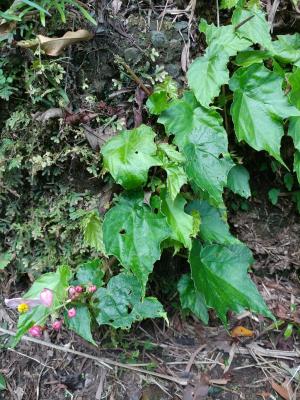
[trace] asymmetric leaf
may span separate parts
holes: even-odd
[[[213,307],[224,324],[226,324],[226,315],[227,311],[231,310],[238,313],[246,309],[262,314],[270,318],[274,318],[260,295],[254,284],[250,279],[247,273],[247,269],[253,261],[252,255],[249,249],[243,245],[232,245],[228,246],[220,245],[209,245],[203,246],[195,240],[191,251],[189,260],[191,265],[192,278],[195,284],[196,289],[203,294],[208,307]]]
[[[295,148],[299,151],[300,151],[300,117],[293,117],[289,119],[288,135],[292,137],[294,144]]]
[[[207,325],[209,317],[208,315],[207,308],[205,301],[203,294],[196,290],[193,280],[191,278],[190,274],[183,274],[178,282],[177,287],[178,291],[180,295],[180,300],[182,309],[186,309],[192,312],[201,320]]]
[[[150,208],[143,203],[144,198],[143,193],[127,193],[120,198],[118,202],[105,216],[103,227],[105,248],[108,254],[114,255],[127,270],[131,270],[145,288],[145,286],[149,275],[152,271],[154,262],[160,258],[160,243],[170,236],[171,232],[168,226],[166,217],[160,213],[154,214]]]
[[[111,139],[106,144],[101,151],[103,155],[103,166],[109,171],[116,181],[126,189],[133,189],[143,185],[147,182],[149,168],[156,165],[161,165],[155,156],[157,148],[154,142],[155,135],[152,129],[142,124],[140,127],[128,131],[124,131]]]
[[[267,69],[264,65],[255,64],[245,68],[241,68],[236,71],[230,81],[230,88],[234,93],[233,103],[231,109],[236,135],[239,141],[245,140],[250,146],[259,151],[265,150],[276,159],[283,164],[280,154],[281,139],[284,133],[283,128],[282,119],[294,116],[300,115],[298,110],[294,106],[290,105],[287,98],[284,94],[282,88],[283,79],[273,72]]]
[[[102,263],[101,259],[95,259],[87,262],[79,266],[76,275],[76,283],[80,285],[95,285],[98,287],[102,286],[103,284],[104,271],[101,269],[102,265]]]
[[[240,165],[236,165],[229,171],[227,183],[227,187],[235,193],[243,197],[248,198],[251,196],[251,192],[250,188],[249,183],[250,176],[248,171],[244,166]]]
[[[201,200],[197,200],[190,202],[186,208],[187,212],[192,213],[195,209],[200,215],[201,221],[199,235],[201,239],[205,242],[209,243],[230,244],[234,244],[239,243],[238,239],[231,235],[224,213],[220,210],[210,205],[207,201]]]
[[[212,118],[207,118],[207,125],[204,124],[193,131],[188,137],[188,141],[183,150],[186,160],[186,172],[189,180],[193,182],[198,188],[207,192],[216,205],[223,203],[222,195],[224,186],[226,186],[228,173],[234,164],[227,153],[227,137],[221,126],[217,126],[213,116]],[[209,116],[208,112],[207,117]]]
[[[174,202],[170,197],[164,190],[161,194],[162,203],[161,204],[161,209],[162,213],[166,216],[168,224],[171,228],[171,232],[170,238],[176,241],[181,243],[186,248],[190,249],[192,244],[191,237],[193,233],[193,218],[184,211],[186,201],[180,194],[176,197]]]
[[[163,111],[168,108],[169,104],[168,103],[169,100],[166,92],[162,91],[160,92],[156,92],[151,95],[148,99],[146,103],[147,108],[150,114],[158,115]]]
[[[272,47],[271,49],[274,57],[280,61],[286,63],[291,63],[299,67],[300,67],[300,33],[296,33],[292,35],[277,35],[278,40],[272,42]]]
[[[65,314],[65,322],[68,328],[72,330],[86,340],[91,343],[95,345],[97,345],[96,344],[92,336],[91,329],[91,317],[89,309],[88,309],[87,305],[83,304],[77,304],[76,307],[76,316],[72,318],[68,318],[67,314],[66,316]]]
[[[237,7],[234,11],[232,17],[232,24],[237,27],[240,23],[245,21],[245,23],[239,27],[236,31],[237,35],[241,37],[249,40],[254,43],[257,43],[268,49],[272,47],[272,44],[270,32],[270,27],[265,17],[265,14],[257,7],[255,6],[251,9],[244,9],[241,7]],[[252,18],[248,20],[248,18]]]
[[[294,105],[299,109],[300,109],[300,68],[298,68],[292,73],[288,76],[288,80],[291,86],[291,90],[289,94],[289,98],[290,102]]]
[[[157,299],[148,297],[142,301],[143,291],[140,283],[135,276],[128,272],[124,272],[111,278],[107,285],[107,287],[98,289],[93,297],[96,302],[93,304],[94,308],[97,313],[96,319],[99,325],[107,324],[112,326],[115,328],[129,328],[134,321],[149,318],[161,317],[166,319],[166,314],[164,311],[162,306]]]
[[[251,42],[236,35],[232,25],[217,27],[212,24],[209,26],[205,20],[201,20],[199,27],[200,31],[205,33],[208,46],[205,55],[196,59],[190,66],[187,74],[189,87],[191,88],[200,104],[207,107],[219,93],[221,85],[228,83],[229,79],[229,73],[227,66],[230,56],[236,55],[238,51],[242,50],[250,46]]]

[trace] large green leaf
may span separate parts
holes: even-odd
[[[101,269],[102,265],[102,263],[101,259],[95,259],[87,262],[79,266],[76,275],[76,280],[79,285],[95,285],[98,287],[102,286],[103,284],[104,271]]]
[[[160,115],[163,111],[167,109],[169,105],[169,99],[167,94],[164,90],[160,92],[154,92],[147,100],[146,105],[148,110],[150,114],[156,115]]]
[[[276,159],[283,164],[280,154],[281,139],[284,133],[282,121],[283,118],[300,115],[298,110],[294,106],[290,105],[282,89],[283,79],[273,72],[269,70],[263,65],[256,64],[246,68],[241,68],[236,71],[230,81],[230,88],[234,93],[234,99],[231,109],[236,135],[239,141],[245,140],[250,146],[257,150],[265,150]]]
[[[195,240],[192,249],[190,256],[190,261],[193,281],[197,290],[202,293],[205,299],[207,306],[215,309],[222,322],[226,324],[226,315],[227,311],[231,310],[238,313],[246,309],[262,314],[268,317],[273,318],[265,303],[247,273],[247,269],[253,261],[252,255],[249,249],[243,245],[236,245],[224,246],[219,244],[203,246]]]
[[[124,131],[117,136],[113,137],[102,149],[104,167],[109,171],[117,183],[121,184],[126,189],[134,189],[146,183],[148,175],[148,171],[150,167],[160,164],[157,157],[155,157],[156,151],[157,149],[154,140],[155,134],[151,128],[144,125],[129,131]]]
[[[299,184],[300,182],[300,152],[297,150],[296,149],[294,156],[294,172],[296,172],[297,177]]]
[[[182,149],[187,139],[187,135],[195,128],[201,124],[201,118],[202,112],[196,99],[192,92],[186,92],[180,100],[175,100],[171,102],[169,108],[160,115],[158,122],[164,125],[167,133],[170,134],[174,134],[175,138],[174,142]],[[199,119],[198,112],[199,108],[200,110],[200,117]]]
[[[207,119],[208,124],[204,124],[193,131],[188,137],[188,141],[183,150],[186,160],[186,172],[189,180],[193,183],[200,189],[207,192],[212,200],[217,205],[223,203],[222,195],[224,186],[227,184],[227,176],[233,164],[227,152],[227,137],[221,126],[217,126],[213,116]]]
[[[167,220],[172,232],[170,238],[182,244],[186,248],[190,249],[192,244],[191,237],[193,234],[193,218],[189,215],[185,213],[184,208],[187,201],[179,194],[174,201],[164,190],[161,194],[162,201],[161,205],[161,209],[162,213],[166,216]]]
[[[22,336],[34,325],[43,325],[49,316],[64,303],[68,296],[67,290],[69,286],[69,282],[72,277],[71,269],[67,266],[60,266],[56,272],[47,273],[43,275],[35,281],[30,289],[23,297],[26,299],[38,299],[41,292],[46,288],[53,291],[53,302],[51,307],[46,307],[43,305],[39,305],[33,308],[25,314],[21,314],[18,321],[18,327],[17,332],[12,345],[16,345]]]
[[[299,151],[300,151],[300,117],[293,117],[289,119],[288,135],[292,137],[294,144],[295,148]]]
[[[103,242],[102,222],[98,210],[94,210],[87,213],[82,220],[81,225],[84,237],[84,241],[86,245],[91,247],[95,249],[105,255],[105,250]]]
[[[202,20],[200,24],[200,31],[205,33],[208,46],[205,55],[196,59],[190,66],[187,74],[189,87],[192,89],[199,103],[205,107],[208,107],[215,97],[219,94],[221,86],[229,82],[229,73],[227,66],[230,56],[236,55],[238,51],[245,49],[251,44],[248,40],[242,39],[237,36],[232,25],[223,26],[218,28],[213,25],[208,25],[206,21]]]
[[[127,269],[132,271],[144,287],[145,286],[149,275],[152,271],[154,262],[160,258],[160,243],[170,236],[171,232],[168,226],[166,217],[160,213],[154,214],[150,208],[143,203],[143,193],[129,193],[122,196],[114,207],[106,214],[103,225],[104,241],[107,253],[116,256],[122,265]]]
[[[294,105],[299,109],[300,109],[300,68],[297,68],[295,71],[288,76],[288,80],[291,86],[291,90],[289,94],[289,98],[290,102]],[[299,45],[300,47],[300,42]]]
[[[166,318],[166,314],[164,311],[162,306],[157,299],[149,297],[142,300],[143,295],[143,291],[140,283],[135,276],[128,272],[124,272],[111,278],[107,285],[107,287],[98,289],[94,296],[94,308],[97,314],[96,319],[99,325],[107,324],[116,328],[129,328],[134,321],[139,321],[148,318]]]
[[[244,166],[240,165],[236,165],[229,171],[227,183],[227,187],[235,193],[243,197],[248,198],[251,196],[251,192],[250,188],[249,183],[250,176],[248,171]]]
[[[243,22],[245,22],[236,31],[237,35],[243,38],[249,39],[251,42],[261,44],[264,48],[268,49],[272,47],[271,37],[270,32],[270,27],[265,17],[265,15],[256,5],[251,9],[244,9],[241,7],[237,7],[234,11],[232,17],[232,24],[236,27]]]
[[[159,119],[159,122],[164,124],[167,132],[175,135],[175,142],[182,152],[186,159],[185,170],[189,180],[193,183],[200,189],[207,192],[212,199],[217,204],[222,203],[222,195],[223,189],[227,182],[227,175],[233,164],[228,154],[228,142],[227,135],[222,124],[222,120],[219,114],[213,109],[207,109],[198,105],[192,93],[188,92],[182,99],[171,103],[170,108],[163,113]]]
[[[275,58],[284,63],[291,63],[299,67],[300,67],[300,33],[296,33],[292,35],[277,35],[278,40],[272,42],[271,50]]]
[[[235,59],[234,63],[240,66],[247,67],[253,64],[259,63],[263,63],[263,61],[271,57],[271,55],[269,51],[265,50],[248,50],[240,52],[239,52]]]
[[[96,345],[96,343],[93,338],[92,336],[91,329],[91,317],[89,309],[86,304],[79,304],[77,305],[76,306],[76,316],[72,318],[69,318],[66,312],[65,318],[65,322],[68,328],[72,330],[86,340],[91,343],[95,345]]]
[[[193,313],[207,325],[209,317],[208,315],[207,308],[204,297],[201,292],[197,291],[194,284],[193,280],[191,278],[190,274],[183,274],[178,282],[177,287],[178,291],[180,295],[180,300],[182,308],[189,310]]]
[[[232,244],[239,243],[238,239],[231,235],[224,213],[225,212],[210,205],[207,201],[203,200],[196,200],[189,203],[187,207],[187,212],[191,213],[196,210],[200,215],[200,219],[201,221],[199,235],[202,240],[207,243]]]

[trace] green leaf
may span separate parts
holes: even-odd
[[[212,122],[196,129],[189,135],[188,142],[184,147],[183,152],[186,158],[186,172],[189,180],[191,181],[200,189],[207,192],[212,200],[217,205],[223,203],[222,195],[224,186],[227,184],[227,176],[233,165],[233,163],[227,153],[227,137],[222,127],[216,124],[213,115],[211,119],[207,118],[207,122]]]
[[[1,253],[0,256],[0,270],[2,270],[7,267],[12,260],[13,258],[13,254],[8,251],[7,252]]]
[[[288,76],[288,80],[291,86],[291,90],[289,94],[289,99],[291,103],[299,109],[300,109],[300,68],[298,68],[292,73]]]
[[[168,224],[171,229],[171,233],[170,238],[176,241],[181,243],[184,247],[190,249],[192,244],[191,237],[193,234],[193,218],[189,215],[185,213],[184,208],[187,201],[179,194],[174,201],[167,194],[165,190],[161,193],[162,204],[161,202],[161,209],[162,213],[166,216]]]
[[[239,243],[239,240],[232,236],[229,230],[229,227],[223,212],[221,210],[211,206],[207,201],[203,200],[196,200],[189,203],[187,207],[187,212],[191,213],[196,210],[200,215],[201,221],[199,235],[204,242],[211,243],[228,244],[232,244]]]
[[[86,245],[91,247],[95,249],[105,255],[105,250],[103,242],[102,222],[98,210],[93,211],[87,212],[82,221],[81,225],[84,237],[84,241]]]
[[[159,119],[159,122],[164,124],[167,132],[175,135],[174,141],[178,145],[186,160],[185,167],[185,171],[190,182],[194,183],[201,190],[206,191],[216,204],[222,203],[222,195],[223,189],[227,182],[227,175],[233,164],[228,154],[228,142],[227,135],[222,124],[222,120],[219,114],[213,109],[208,109],[198,106],[193,94],[188,92],[182,99],[171,103],[170,108],[163,113]]]
[[[235,64],[245,67],[252,65],[252,64],[263,63],[263,61],[271,57],[271,53],[269,51],[259,50],[249,50],[247,51],[243,51],[239,53],[238,54],[235,59]]]
[[[140,283],[135,276],[128,272],[124,272],[111,278],[107,285],[107,287],[98,289],[93,298],[97,301],[94,305],[94,308],[97,313],[96,319],[99,325],[107,324],[116,328],[128,329],[134,321],[141,320],[148,318],[152,318],[161,317],[166,319],[166,315],[161,304],[154,298],[145,298],[142,302],[143,292]]]
[[[288,135],[292,137],[294,144],[295,148],[299,151],[300,151],[300,117],[293,117],[289,119]]]
[[[248,47],[251,43],[244,39],[240,39],[236,34],[232,25],[223,26],[218,28],[213,25],[208,25],[206,21],[202,20],[200,24],[200,30],[206,34],[206,38],[208,45],[205,55],[196,59],[190,66],[187,74],[189,87],[192,89],[197,99],[202,106],[208,107],[215,97],[219,94],[221,86],[229,82],[229,73],[227,66],[230,56],[236,55],[238,51],[242,50]],[[202,75],[206,79],[199,79]]]
[[[280,190],[275,188],[271,188],[273,189],[270,189],[268,193],[268,197],[270,201],[273,205],[276,205],[278,203],[278,199],[280,192]]]
[[[249,183],[250,176],[248,171],[244,166],[240,165],[236,165],[229,171],[227,183],[227,187],[233,192],[245,198],[249,198],[251,196],[251,192],[250,188]]]
[[[281,62],[286,63],[291,63],[299,67],[300,67],[300,33],[296,33],[292,35],[277,35],[278,40],[273,42],[271,49],[273,56]]]
[[[246,22],[236,30],[237,35],[241,37],[249,40],[254,43],[257,43],[268,49],[272,47],[272,44],[270,32],[270,27],[265,17],[265,14],[257,7],[255,6],[251,9],[244,9],[238,6],[234,11],[232,17],[232,25],[237,26],[244,21]],[[248,20],[248,18],[252,18]]]
[[[84,304],[77,304],[76,307],[76,313],[75,317],[69,319],[66,312],[64,320],[68,328],[72,330],[86,340],[91,343],[97,346],[97,345],[92,336],[91,329],[91,315],[88,307]]]
[[[102,261],[99,259],[94,259],[80,265],[77,271],[76,276],[79,285],[86,285],[90,284],[95,285],[98,287],[102,286],[103,284],[104,271],[101,269],[102,265]]]
[[[162,113],[158,120],[158,122],[164,125],[167,133],[170,134],[174,134],[175,138],[174,142],[182,149],[186,141],[187,135],[195,128],[201,124],[201,118],[202,112],[193,93],[191,92],[185,92],[181,100],[175,100],[170,103],[170,107]],[[198,116],[198,111],[200,108],[200,119]]]
[[[182,308],[189,310],[197,316],[201,320],[207,325],[209,318],[205,301],[204,297],[201,292],[197,291],[194,284],[193,280],[191,278],[190,274],[183,274],[178,282],[177,287],[180,296],[180,300]]]
[[[290,173],[286,173],[284,176],[284,183],[288,191],[291,191],[294,183],[294,179],[292,174]],[[300,168],[299,171],[300,173]]]
[[[143,193],[128,193],[119,198],[118,202],[105,216],[103,225],[104,241],[107,253],[115,256],[126,269],[131,270],[145,288],[145,286],[149,275],[152,271],[154,262],[160,258],[160,243],[170,236],[171,232],[168,226],[166,218],[162,213],[153,213],[150,208],[143,203]]]
[[[242,312],[245,308],[264,315],[270,318],[274,318],[265,303],[247,273],[247,270],[253,261],[252,255],[249,249],[243,245],[233,245],[227,246],[215,244],[203,246],[195,240],[194,241],[189,261],[191,265],[192,278],[197,290],[202,293],[205,299],[207,306],[215,309],[222,322],[226,325],[226,315],[227,311],[231,310],[238,313]]]
[[[165,110],[169,107],[169,100],[166,92],[162,91],[160,92],[154,92],[148,99],[146,103],[146,106],[150,114],[159,115]]]
[[[5,390],[6,390],[6,381],[4,375],[0,373],[0,391]]]
[[[38,299],[43,289],[47,288],[53,291],[53,303],[51,307],[46,307],[43,305],[39,305],[33,308],[28,312],[19,316],[18,325],[17,333],[13,341],[13,345],[15,346],[24,334],[34,325],[43,325],[49,316],[62,305],[67,298],[68,295],[67,290],[69,286],[69,282],[72,277],[71,269],[65,265],[59,267],[56,272],[47,273],[38,278],[33,284],[27,293],[22,297],[26,299]]]
[[[296,149],[294,156],[294,172],[296,172],[297,177],[299,184],[300,182],[300,152],[297,150]]]
[[[234,92],[233,103],[231,109],[236,135],[239,141],[245,140],[248,144],[256,150],[265,150],[277,160],[283,164],[280,154],[281,139],[284,133],[282,121],[283,118],[300,115],[298,110],[294,106],[290,105],[282,90],[283,79],[273,72],[264,67],[264,65],[255,64],[245,68],[241,68],[236,71],[230,81],[230,89]]]
[[[239,0],[222,0],[221,3],[221,9],[229,9],[234,7],[238,4]]]
[[[20,0],[22,1],[18,4],[22,3],[26,4],[31,7],[37,9],[37,10],[46,14],[49,16],[51,16],[51,15],[46,9],[42,7],[38,4],[35,2],[28,0]]]
[[[153,130],[145,125],[141,125],[140,127],[127,131],[122,131],[119,135],[114,137],[103,147],[101,151],[103,155],[103,165],[111,174],[117,183],[121,184],[126,189],[133,189],[143,185],[147,182],[149,168],[156,165],[160,165],[159,160],[155,156],[157,148],[154,142],[154,134]]]
[[[176,147],[166,143],[162,143],[157,147],[166,155],[162,157],[162,168],[166,171],[167,175],[167,188],[169,193],[172,200],[174,201],[182,186],[187,183],[187,177],[182,165],[185,160],[184,156],[174,148]]]

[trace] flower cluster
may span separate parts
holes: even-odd
[[[73,305],[73,307],[66,309],[66,305],[71,302],[79,300],[80,296],[94,293],[97,289],[96,285],[90,285],[85,288],[82,286],[78,285],[76,286],[70,286],[68,290],[68,299],[65,303],[53,308],[54,298],[54,294],[51,289],[45,288],[41,291],[38,298],[34,299],[26,298],[17,298],[5,299],[6,306],[17,310],[20,314],[24,314],[28,312],[33,308],[39,305],[46,307],[51,309],[51,314],[56,315],[55,311],[59,308],[65,308],[66,310],[66,314],[68,318],[76,318],[76,309]],[[31,336],[37,338],[41,338],[46,327],[42,326],[37,323],[37,324],[31,327],[28,332]],[[52,322],[51,326],[52,330],[56,331],[60,331],[63,325],[63,319],[57,319]]]

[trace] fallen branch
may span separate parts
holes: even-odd
[[[47,342],[27,336],[23,336],[20,340],[31,342],[67,353],[69,353],[95,361],[101,365],[107,368],[112,368],[109,366],[113,366],[134,371],[142,374],[154,376],[158,378],[174,382],[183,386],[187,385],[188,382],[187,379],[183,379],[175,376],[166,375],[132,366],[133,365],[118,362],[110,359],[95,356],[85,353]],[[0,326],[0,332],[11,336],[15,336],[16,332],[2,328]]]

